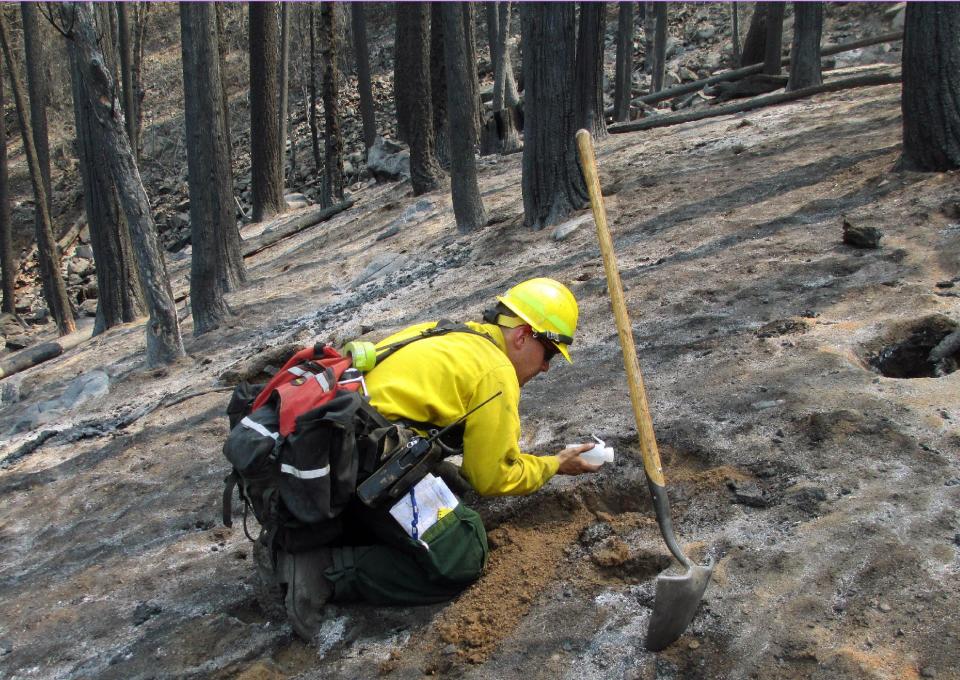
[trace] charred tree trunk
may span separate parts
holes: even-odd
[[[129,4],[124,2],[117,2],[118,45],[121,79],[123,95],[123,108],[125,120],[125,125],[135,158],[139,161],[137,132],[136,123],[137,118],[136,107],[136,97],[133,89],[131,36]]]
[[[730,3],[731,7],[731,18],[732,24],[731,28],[732,36],[732,52],[733,64],[738,65],[741,63],[741,45],[739,31],[739,3],[735,1]]]
[[[782,41],[784,10],[785,4],[781,2],[768,2],[766,13],[766,35],[763,73],[770,75],[779,75],[782,69]]]
[[[508,1],[500,3],[496,13],[498,22],[496,38],[496,65],[492,108],[499,142],[499,151],[503,154],[511,153],[521,147],[518,132],[521,125],[519,110],[519,99],[512,77],[512,69],[508,46],[511,15],[510,8],[512,4]],[[513,91],[511,102],[511,88]]]
[[[586,187],[577,161],[574,137],[575,130],[573,102],[568,93],[573,92],[576,39],[574,4],[537,2],[521,4],[521,31],[524,48],[523,63],[525,90],[525,133],[522,172],[522,187],[525,224],[537,230],[552,224],[586,204]]]
[[[257,132],[251,135],[251,154],[252,212],[254,221],[258,222],[283,212],[285,208],[283,193],[283,144],[279,138],[278,53],[279,49],[278,2],[254,2],[249,4],[250,103],[251,129]]]
[[[0,13],[0,39],[7,64],[31,179],[35,198],[35,209],[39,217],[37,223],[37,255],[41,273],[45,298],[50,312],[57,325],[59,333],[63,335],[73,332],[76,328],[60,267],[58,248],[53,235],[48,200],[42,177],[21,75],[10,44],[9,33],[2,13]]]
[[[81,73],[81,66],[76,60],[74,51],[70,49],[71,75],[77,143],[84,202],[96,268],[98,295],[94,335],[119,324],[131,321],[143,315],[145,306],[130,235],[126,220],[120,208],[118,195],[100,144],[97,119],[90,105],[91,97]]]
[[[476,67],[467,61],[466,41],[463,32],[464,3],[440,3],[445,47],[446,76],[449,118],[449,128],[459,133],[450,137],[451,149],[451,195],[458,231],[466,233],[479,229],[486,224],[487,218],[478,187],[474,155],[473,132],[471,128],[475,125],[474,108],[467,94],[470,87],[469,70]]]
[[[279,128],[278,132],[281,156],[281,175],[284,175],[286,153],[285,151],[288,140],[289,79],[289,33],[290,21],[289,12],[290,4],[283,1],[280,5],[281,17],[280,56],[278,76],[279,88]],[[293,143],[290,139],[292,150]]]
[[[25,55],[26,79],[30,109],[30,120],[33,131],[33,139],[46,199],[46,207],[51,219],[51,231],[53,230],[52,217],[52,203],[47,116],[48,95],[47,80],[45,76],[45,59],[40,37],[39,19],[36,3],[23,1],[20,5],[23,24],[23,35]],[[45,276],[41,282],[45,299],[50,300],[55,291],[51,289],[51,283]],[[42,228],[40,211],[34,210],[35,233],[40,234]],[[55,247],[54,256],[59,263],[60,253]]]
[[[410,144],[409,136],[413,118],[414,96],[414,88],[411,79],[420,62],[420,56],[411,48],[426,40],[417,34],[427,29],[421,25],[422,20],[415,8],[407,7],[407,3],[397,3],[395,10],[396,16],[395,25],[394,70],[393,88],[396,117],[396,135],[400,141]],[[426,14],[429,18],[429,8]]]
[[[766,13],[767,5],[773,3],[755,2],[753,11],[747,33],[743,43],[740,66],[747,66],[764,62],[766,53],[766,38],[767,34],[766,23]]]
[[[145,94],[142,78],[142,69],[146,31],[151,2],[136,2],[134,6],[135,28],[135,35],[133,49],[132,76],[132,86],[136,99],[135,110],[136,114],[135,123],[135,134],[137,143],[134,149],[135,157],[139,159],[142,149],[142,132],[143,102]]]
[[[656,22],[655,21],[655,2],[643,2],[641,5],[643,13],[642,20],[644,32],[644,73],[652,75],[654,64],[654,38]]]
[[[494,1],[486,1],[484,5],[487,33],[487,37],[489,49],[491,66],[491,70],[496,74],[497,62],[496,49],[499,24],[498,2]]]
[[[794,2],[794,28],[790,59],[790,70],[787,91],[805,88],[822,84],[821,58],[820,47],[822,29],[823,9],[823,2]]]
[[[216,16],[217,43],[220,71],[220,82],[225,134],[228,159],[232,158],[232,138],[230,130],[230,109],[227,76],[227,47],[224,30],[224,4],[215,2]]]
[[[334,14],[334,3],[321,3],[320,12],[320,27],[321,61],[323,72],[323,97],[325,128],[324,180],[321,195],[321,202],[324,207],[328,207],[343,199],[343,144],[340,132],[339,115],[337,101],[337,55],[336,32]]]
[[[12,240],[9,201],[7,157],[6,146],[7,142],[6,127],[4,122],[0,120],[0,293],[2,297],[0,304],[0,312],[16,314],[15,306],[15,266],[12,251]],[[0,59],[0,112],[5,111],[2,59]]]
[[[623,2],[618,4],[618,19],[617,46],[614,87],[615,91],[614,110],[614,120],[618,122],[629,121],[632,92],[634,22],[634,2]]]
[[[311,134],[311,141],[316,173],[319,178],[323,166],[319,143],[319,127],[317,107],[318,103],[316,43],[317,27],[316,6],[313,2],[308,5],[309,11],[309,35],[310,65],[309,96],[310,100],[309,109],[309,122]]]
[[[353,33],[355,59],[356,63],[361,114],[363,129],[363,137],[366,150],[373,146],[377,132],[369,59],[369,54],[366,27],[365,8],[363,3],[356,2],[350,4]]]
[[[654,4],[653,15],[654,13],[655,29],[653,51],[653,64],[651,92],[660,91],[663,87],[665,73],[667,30],[667,2],[659,2]]]
[[[89,97],[88,104],[97,120],[99,144],[115,185],[129,226],[150,317],[146,327],[146,357],[148,365],[171,363],[184,354],[174,299],[167,274],[149,204],[122,121],[117,115],[119,107],[114,95],[115,85],[96,46],[97,38],[91,7],[83,2],[65,8],[74,16],[64,24],[74,26],[70,47],[73,52]]]
[[[404,69],[399,74],[402,83],[394,87],[407,91],[408,120],[407,141],[410,148],[411,182],[415,196],[440,188],[443,174],[435,156],[432,117],[431,113],[429,24],[430,10],[426,2],[406,2],[397,4],[398,35],[406,35]]]
[[[431,10],[430,29],[430,58],[431,102],[432,122],[434,134],[434,146],[438,162],[443,169],[450,170],[450,155],[447,104],[447,79],[444,49],[444,33],[445,29],[442,8],[443,3],[431,2],[430,6]]]
[[[246,277],[234,215],[233,180],[223,107],[216,13],[213,4],[184,2],[180,6],[186,138],[192,246],[190,292],[195,336],[218,328],[229,312],[223,295],[244,282]]]
[[[960,33],[960,4],[948,3],[919,2],[907,4],[904,29],[902,113],[903,125],[903,166],[907,169],[925,171],[944,171],[960,167],[960,44],[956,38]]]
[[[517,129],[522,129],[519,113],[520,100],[516,80],[514,76],[509,46],[510,42],[510,29],[512,21],[511,12],[512,4],[511,0],[498,0],[485,3],[487,10],[487,22],[494,21],[495,25],[491,28],[488,24],[488,37],[490,42],[491,59],[495,80],[500,77],[496,75],[503,69],[503,94],[505,106],[509,107],[515,112]]]
[[[580,22],[577,42],[575,86],[576,125],[578,129],[587,129],[595,139],[606,136],[603,95],[603,64],[604,38],[606,23],[606,6],[604,2],[580,2]]]
[[[479,133],[483,125],[483,108],[480,96],[479,80],[477,66],[477,54],[475,24],[475,11],[473,2],[463,2],[463,20],[469,81],[471,86],[471,99],[473,103],[475,124],[473,130],[474,137],[473,142],[474,146],[480,145]]]

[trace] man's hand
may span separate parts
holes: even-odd
[[[557,454],[559,461],[558,473],[566,475],[576,475],[597,472],[600,468],[602,464],[591,464],[580,458],[580,454],[594,448],[595,443],[587,443],[581,445],[566,448]]]

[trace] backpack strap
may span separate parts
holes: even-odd
[[[232,496],[234,488],[237,486],[239,479],[236,469],[233,469],[229,475],[224,479],[224,489],[222,499],[222,514],[223,524],[227,527],[232,527]]]
[[[489,335],[473,329],[464,323],[459,323],[446,319],[442,319],[433,327],[425,329],[415,336],[388,345],[377,352],[377,366],[401,349],[417,341],[429,338],[437,337],[456,332],[472,334],[484,338],[496,346],[496,342]],[[444,437],[443,443],[449,448],[455,450],[462,448],[462,442],[465,426],[462,424],[447,433]],[[407,426],[425,432],[437,431],[443,429],[432,423],[403,419],[402,423]]]
[[[386,346],[377,352],[377,362],[378,366],[385,360],[401,349],[417,341],[429,338],[442,336],[452,332],[466,333],[485,338],[496,346],[496,342],[489,335],[475,330],[463,323],[457,323],[443,318],[432,328],[425,329],[415,336],[401,340]]]

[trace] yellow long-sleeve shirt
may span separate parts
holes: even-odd
[[[451,424],[467,412],[498,392],[502,394],[469,416],[465,422],[462,472],[480,495],[524,495],[536,491],[557,472],[559,462],[556,456],[538,456],[520,452],[518,441],[520,434],[519,406],[520,386],[513,366],[507,357],[503,334],[497,325],[468,322],[468,326],[488,336],[494,342],[471,333],[455,332],[416,341],[393,354],[367,374],[366,381],[372,404],[386,418],[428,422],[441,427]],[[382,341],[379,347],[413,336],[437,324],[426,323],[410,327]]]

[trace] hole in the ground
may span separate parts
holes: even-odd
[[[956,323],[943,315],[934,315],[914,322],[892,332],[880,346],[867,353],[867,361],[874,370],[887,377],[900,379],[942,377],[957,370],[960,359],[960,332]]]

